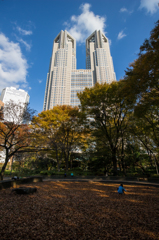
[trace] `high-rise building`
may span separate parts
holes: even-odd
[[[21,123],[24,121],[18,116],[21,114],[21,110],[23,111],[25,104],[29,103],[29,97],[28,93],[21,89],[17,90],[16,88],[12,87],[7,87],[3,89],[0,98],[0,109],[1,111],[4,107],[3,118],[7,121],[12,121],[15,123]],[[9,103],[11,101],[16,104],[21,105],[21,107],[15,112],[13,108],[13,111],[7,112],[5,110],[5,104]],[[5,150],[0,150],[0,162],[4,162],[5,161],[5,157],[6,155]]]
[[[21,89],[18,90],[14,87],[7,87],[3,89],[1,94],[0,99],[4,104],[10,101],[11,100],[16,103],[20,103],[24,104],[25,103],[29,103],[29,98],[30,98],[28,94],[28,93]]]
[[[92,33],[86,40],[86,69],[76,69],[76,41],[66,30],[60,32],[55,39],[53,45],[52,55],[50,60],[50,64],[49,71],[47,77],[45,93],[43,110],[53,109],[52,108],[57,105],[68,105],[77,106],[80,104],[79,100],[77,96],[77,92],[83,91],[86,87],[90,87],[94,86],[96,82],[103,83],[110,83],[116,80],[113,64],[112,58],[110,54],[109,44],[108,40],[104,34],[100,30]]]
[[[0,99],[4,104],[4,111],[3,116],[5,120],[10,121],[19,121],[19,117],[21,113],[21,111],[25,111],[23,109],[25,108],[25,104],[29,103],[29,97],[28,93],[21,89],[17,90],[16,88],[12,87],[5,87],[7,88],[3,89],[1,94]],[[19,112],[14,112],[14,109],[12,113],[5,110],[5,105],[7,105],[7,103],[11,104],[10,100],[11,102],[12,100],[13,104],[18,104],[19,106]]]

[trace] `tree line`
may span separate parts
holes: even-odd
[[[67,171],[74,159],[78,159],[89,167],[89,169],[96,170],[101,168],[108,172],[111,170],[115,176],[120,172],[125,176],[130,169],[140,168],[144,174],[147,167],[155,167],[157,175],[159,164],[159,21],[157,21],[153,30],[151,31],[150,38],[145,40],[140,49],[137,59],[126,69],[124,78],[116,82],[100,84],[98,82],[93,88],[85,88],[84,92],[77,93],[81,103],[79,107],[64,106],[57,106],[50,110],[44,111],[35,116],[32,110],[25,108],[24,113],[20,115],[19,120],[6,121],[4,117],[4,112],[17,112],[15,104],[6,105],[0,113],[1,120],[0,125],[0,148],[5,150],[6,154],[5,162],[1,170],[0,176],[3,180],[3,173],[10,158],[17,153],[32,152],[36,152],[42,159],[47,158],[52,165],[55,164],[59,171],[62,163]],[[23,120],[27,118],[31,121],[29,125]]]

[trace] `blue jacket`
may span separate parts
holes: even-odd
[[[117,190],[119,191],[117,192],[121,194],[124,193],[124,191],[127,191],[121,186],[119,186]]]

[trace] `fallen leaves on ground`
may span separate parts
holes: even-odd
[[[127,191],[125,195],[118,195],[117,190],[118,184],[113,184],[94,182],[57,182],[51,181],[32,184],[27,184],[22,186],[37,187],[37,192],[29,195],[19,195],[13,192],[9,189],[1,190],[0,193],[0,240],[14,240],[23,239],[30,240],[34,239],[39,240],[45,240],[49,239],[60,240],[80,240],[89,239],[93,240],[114,239],[159,239],[158,233],[159,225],[159,188],[144,186],[123,185]]]

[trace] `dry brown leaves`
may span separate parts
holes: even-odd
[[[159,239],[158,233],[159,227],[159,188],[142,186],[137,186],[123,185],[129,191],[124,195],[118,195],[116,190],[119,185],[115,184],[111,184],[94,182],[41,182],[43,183],[30,184],[24,186],[37,187],[38,192],[30,195],[16,195],[16,193],[11,193],[11,189],[1,190],[0,193],[0,240],[34,239],[39,240],[51,239],[58,240],[74,240],[93,239],[97,240],[110,239]]]

